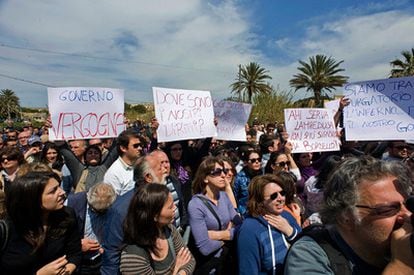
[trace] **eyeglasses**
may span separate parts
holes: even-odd
[[[9,156],[7,157],[3,157],[0,159],[2,163],[3,162],[7,160],[8,161],[12,161],[17,160],[17,156]]]
[[[262,159],[260,158],[253,158],[248,160],[250,163],[261,162]]]
[[[229,171],[229,169],[225,168],[217,168],[215,169],[210,172],[210,176],[215,177],[221,176],[222,172],[223,173],[226,175],[227,175]]]
[[[355,207],[360,208],[368,209],[372,210],[371,214],[374,215],[384,217],[390,217],[395,215],[401,211],[402,203],[400,202],[392,202],[394,203],[386,204],[381,204],[374,207],[366,205],[355,205]]]
[[[171,151],[181,151],[184,149],[180,148],[176,147],[178,148],[171,148]]]
[[[142,147],[141,143],[137,143],[132,145],[133,147],[133,148],[137,149],[135,148]]]
[[[268,197],[272,200],[272,201],[276,199],[279,195],[283,197],[285,197],[286,193],[286,191],[282,190],[278,192],[275,192]]]
[[[289,166],[291,165],[291,162],[289,161],[285,161],[287,162],[282,162],[276,163],[274,164],[280,167],[285,167],[286,165]]]

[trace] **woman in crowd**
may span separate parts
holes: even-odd
[[[234,165],[232,161],[229,157],[223,156],[218,156],[218,159],[222,161],[227,173],[226,172],[225,177],[226,185],[224,190],[228,196],[233,206],[236,210],[237,212],[237,202],[234,196],[234,192],[233,192],[236,170]]]
[[[165,151],[170,161],[171,169],[171,175],[175,177],[180,183],[181,191],[183,195],[185,206],[187,207],[188,203],[191,198],[191,183],[193,175],[190,164],[189,159],[189,154],[187,141],[174,141],[166,144]]]
[[[251,180],[254,177],[262,174],[261,163],[261,155],[259,151],[255,150],[250,150],[245,153],[243,161],[247,164],[236,176],[234,187],[234,192],[236,199],[238,203],[238,210],[241,215],[246,215],[246,208],[248,197],[248,187]]]
[[[305,211],[304,203],[297,197],[296,190],[296,177],[292,173],[283,170],[274,174],[279,178],[282,189],[286,192],[285,199],[285,204],[284,209],[288,212],[295,218],[296,222],[300,225],[302,224]]]
[[[300,172],[292,156],[289,154],[284,153],[280,152],[272,152],[270,155],[269,161],[267,163],[265,169],[265,173],[274,174],[275,174],[281,171],[289,172],[293,174],[296,178],[297,180],[301,178]]]
[[[197,265],[196,274],[210,274],[210,272],[216,272],[213,274],[231,274],[227,267],[231,267],[231,242],[234,236],[236,228],[242,221],[225,191],[227,170],[220,159],[213,157],[207,157],[200,165],[196,173],[193,183],[193,196],[189,204],[188,209],[189,219],[194,243],[193,252],[197,261]]]
[[[323,195],[324,187],[326,183],[331,172],[334,171],[341,161],[341,156],[332,155],[327,158],[317,175],[310,177],[305,183],[305,194],[306,202],[305,200],[306,212],[306,217],[308,217],[315,213],[319,211],[323,200]]]
[[[103,181],[105,173],[112,164],[117,158],[118,154],[115,143],[114,143],[106,158],[102,161],[102,152],[98,145],[89,145],[85,150],[84,155],[84,159],[85,163],[83,163],[65,146],[61,148],[61,152],[70,171],[76,185],[73,187],[76,192],[88,191],[92,186],[98,183]]]
[[[52,142],[46,142],[43,147],[41,157],[41,161],[46,164],[53,169],[57,171],[61,172],[62,167],[64,164],[63,157],[62,157],[58,148],[56,144]]]
[[[283,263],[289,247],[289,244],[301,230],[300,226],[296,222],[293,216],[284,210],[286,192],[282,188],[282,184],[277,176],[266,174],[266,175],[255,177],[249,185],[248,216],[244,221],[239,231],[237,248],[239,261],[239,274],[280,274],[283,270]]]
[[[1,161],[1,165],[2,169],[0,171],[0,219],[6,215],[5,202],[7,193],[12,181],[15,179],[17,173],[20,166],[25,163],[24,156],[17,147],[4,147],[0,152]]]
[[[192,274],[195,266],[195,261],[190,252],[183,242],[182,238],[176,229],[172,224],[176,208],[168,188],[164,185],[154,183],[140,186],[132,198],[124,224],[124,240],[126,244],[121,255],[121,260],[120,269],[122,274],[178,274],[182,275],[187,274]]]
[[[2,274],[72,274],[80,263],[81,257],[81,244],[79,235],[77,231],[77,223],[73,210],[64,206],[65,193],[59,186],[60,177],[54,173],[42,172],[29,172],[14,181],[10,188],[6,204],[8,216],[8,243],[1,255],[0,264]]]

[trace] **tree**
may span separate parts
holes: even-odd
[[[299,74],[295,74],[290,81],[290,85],[295,88],[295,92],[302,88],[306,88],[306,91],[313,91],[316,106],[321,107],[322,101],[321,101],[323,90],[326,90],[330,92],[336,88],[334,87],[339,87],[346,83],[348,76],[337,75],[338,73],[346,70],[339,68],[340,64],[343,63],[343,60],[337,62],[332,57],[328,57],[324,55],[317,55],[309,58],[309,64],[299,60],[299,64],[303,65],[297,68],[300,72]]]
[[[0,95],[0,103],[1,101],[0,108],[0,112],[3,117],[7,117],[10,120],[13,114],[15,118],[20,112],[20,104],[19,99],[12,90],[8,89],[2,89]]]
[[[260,122],[266,123],[278,121],[279,122],[284,122],[284,109],[289,108],[295,108],[299,106],[294,102],[291,94],[285,91],[280,91],[271,87],[272,91],[269,93],[262,93],[254,96],[253,101],[252,111],[250,117],[249,122],[252,122],[253,118],[257,117]]]
[[[233,84],[231,84],[232,93],[235,93],[240,98],[242,102],[246,102],[251,103],[253,96],[257,94],[264,93],[268,93],[272,92],[271,85],[265,80],[272,79],[267,73],[270,73],[263,68],[257,63],[253,62],[240,68],[238,76]]]
[[[391,78],[398,77],[410,76],[414,76],[414,48],[412,48],[411,51],[403,51],[400,53],[404,56],[404,60],[396,59],[390,62],[390,64],[393,68],[391,71]]]

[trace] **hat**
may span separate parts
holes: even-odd
[[[29,147],[30,146],[31,146],[35,144],[36,143],[41,143],[41,140],[39,136],[35,135],[31,136],[28,140]]]

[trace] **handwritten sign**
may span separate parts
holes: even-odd
[[[119,89],[102,88],[68,87],[63,88],[48,88],[48,99],[49,111],[51,115],[52,127],[49,133],[50,140],[85,139],[92,138],[99,138],[116,137],[125,129],[124,120],[124,91]]]
[[[328,109],[318,108],[303,108],[301,109],[285,109],[284,112],[286,129],[289,135],[289,140],[292,144],[294,153],[310,152],[339,151],[340,142],[335,128],[332,111]]]
[[[214,123],[214,115],[212,98],[209,91],[201,91],[163,88],[153,87],[153,91],[155,114],[159,124],[157,132],[158,141],[163,142],[178,140],[192,139],[212,137],[217,135]]]
[[[340,103],[340,99],[336,99],[338,100],[332,100],[324,103],[324,107],[327,109],[330,109],[332,112],[334,116],[338,110]]]
[[[344,96],[350,99],[350,105],[344,109],[344,122],[346,130],[346,140],[388,140],[411,139],[414,134],[414,77],[404,77],[402,78],[394,78],[353,83],[344,86]]]
[[[242,103],[230,101],[222,100],[213,100],[214,111],[215,115],[218,120],[217,131],[217,139],[223,140],[242,141],[246,142],[246,136],[245,125],[247,122],[252,108],[251,104]]]

